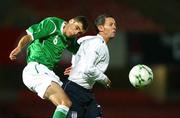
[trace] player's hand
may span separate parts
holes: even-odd
[[[12,59],[12,61],[17,59],[17,56],[21,50],[21,49],[17,47],[10,53],[9,57],[11,61]]]
[[[107,78],[105,83],[105,87],[108,88],[112,87],[111,86],[111,82],[109,78]]]
[[[71,67],[66,68],[64,72],[64,75],[70,75],[71,69],[72,71],[72,66],[69,66]]]

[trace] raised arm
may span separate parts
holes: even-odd
[[[13,60],[11,61],[16,60],[17,56],[27,44],[29,44],[32,40],[31,36],[30,35],[26,35],[22,37],[18,43],[17,47],[11,51],[10,55],[9,56],[10,60]]]

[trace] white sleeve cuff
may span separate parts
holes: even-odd
[[[30,32],[27,28],[26,33],[31,36],[32,40],[34,40],[34,38],[31,32]]]

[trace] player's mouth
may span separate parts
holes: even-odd
[[[69,32],[69,36],[72,37],[76,36],[75,35],[73,32]]]
[[[116,34],[116,33],[115,29],[112,33],[115,34]]]

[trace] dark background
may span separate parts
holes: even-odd
[[[176,0],[95,0],[70,0],[66,1],[62,0],[8,0],[0,2],[0,35],[1,39],[0,48],[0,95],[0,117],[5,118],[47,118],[51,117],[55,108],[51,103],[42,100],[26,88],[22,82],[22,70],[26,64],[25,59],[25,49],[16,62],[11,62],[8,57],[10,52],[17,45],[19,38],[25,34],[25,30],[31,25],[38,22],[46,17],[53,16],[59,17],[67,20],[78,15],[84,15],[88,17],[91,23],[89,30],[85,35],[94,35],[93,21],[99,14],[106,13],[112,14],[116,19],[119,27],[117,36],[108,45],[110,53],[110,65],[106,72],[107,76],[112,80],[112,88],[108,90],[103,87],[99,84],[96,84],[94,90],[96,94],[97,98],[103,109],[103,118],[132,118],[137,117],[141,118],[145,117],[160,118],[167,118],[180,117],[179,113],[180,111],[180,82],[179,75],[180,71],[179,67],[180,55],[180,1]],[[152,68],[154,75],[154,80],[152,84],[146,88],[142,89],[136,89],[129,83],[128,76],[129,71],[134,65],[142,63]],[[68,77],[63,76],[63,70],[70,65],[71,55],[67,52],[65,52],[62,60],[59,64],[55,71],[59,75],[61,79],[65,79]]]

